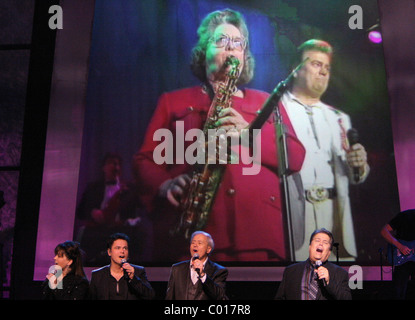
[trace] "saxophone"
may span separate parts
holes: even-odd
[[[180,215],[178,223],[172,231],[172,234],[182,234],[187,240],[192,232],[202,229],[206,223],[226,166],[220,160],[215,163],[211,163],[211,161],[205,157],[205,164],[194,167],[189,187],[185,195],[181,198],[180,205]],[[231,98],[236,88],[235,84],[239,76],[239,60],[233,56],[228,56],[224,65],[225,68],[229,67],[225,80],[219,84],[207,115],[207,119],[203,128],[203,133],[206,141],[208,141],[208,130],[216,128],[215,124],[219,117],[219,112],[223,109],[230,107],[232,102]],[[216,140],[216,150],[220,149]]]

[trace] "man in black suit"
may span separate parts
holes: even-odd
[[[144,267],[130,264],[127,262],[129,254],[129,237],[121,233],[112,234],[107,243],[107,252],[110,259],[110,265],[105,266],[92,272],[90,284],[90,298],[93,300],[139,300],[144,299],[149,300],[154,298],[155,294],[153,289],[148,281]]]
[[[214,245],[213,239],[208,233],[201,231],[196,231],[191,235],[190,252],[192,259],[177,263],[172,266],[166,296],[166,300],[227,300],[225,285],[226,279],[229,271],[224,267],[208,259],[208,255],[212,252]]]
[[[351,291],[348,282],[349,280],[347,271],[336,265],[327,261],[331,253],[333,242],[333,235],[327,230],[323,228],[314,231],[310,238],[309,251],[309,257],[306,261],[290,265],[284,271],[283,278],[278,289],[275,299],[280,300],[351,300]]]

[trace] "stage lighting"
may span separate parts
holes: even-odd
[[[367,29],[368,39],[373,43],[374,43],[378,44],[382,42],[382,36],[379,23],[378,23]]]

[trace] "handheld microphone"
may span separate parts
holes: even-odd
[[[192,258],[192,262],[193,261],[197,259],[199,259],[199,254],[197,253],[195,253]],[[200,270],[199,268],[195,268],[195,270],[200,276]]]
[[[321,260],[317,260],[315,264],[316,264],[316,269],[317,269],[322,266],[322,264]],[[323,285],[323,286],[327,286],[327,283],[325,278],[321,278],[323,279],[318,279],[322,281]]]
[[[349,141],[349,145],[352,146],[355,144],[357,144],[359,139],[359,135],[357,130],[353,128],[352,128],[347,131],[347,137]],[[359,168],[354,167],[353,170],[353,178],[355,182],[358,182],[360,178],[359,169]]]
[[[126,280],[129,280],[130,279],[127,271],[124,269],[124,276]],[[127,263],[127,260],[126,259],[122,259],[121,262],[121,267],[125,264],[123,263]]]

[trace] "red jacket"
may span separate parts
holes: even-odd
[[[240,163],[227,166],[206,226],[204,230],[212,235],[215,242],[215,248],[212,254],[216,261],[251,261],[284,260],[286,256],[285,247],[285,239],[281,206],[280,183],[277,174],[278,163],[275,138],[275,126],[270,117],[262,127],[261,136],[261,171],[256,175],[242,175],[242,168],[253,166]],[[142,147],[136,155],[134,163],[136,175],[142,190],[142,199],[154,216],[155,221],[156,260],[175,259],[175,255],[168,256],[173,251],[179,253],[179,248],[170,246],[169,254],[165,248],[167,242],[173,244],[168,237],[168,230],[173,227],[177,212],[165,202],[161,202],[157,197],[159,186],[166,180],[191,171],[191,166],[187,164],[159,165],[153,162],[153,150],[161,142],[152,140],[156,129],[165,128],[171,130],[174,135],[176,121],[184,121],[184,131],[194,128],[202,129],[211,101],[199,86],[163,94],[160,98],[157,108],[149,125]],[[244,89],[244,98],[233,97],[232,107],[237,111],[249,122],[254,119],[269,95],[261,91],[250,89]],[[300,171],[305,153],[303,146],[296,137],[284,109],[281,108],[282,117],[288,131],[287,142],[290,171]],[[188,243],[184,243],[183,254],[188,256]],[[192,143],[186,141],[185,149]]]

